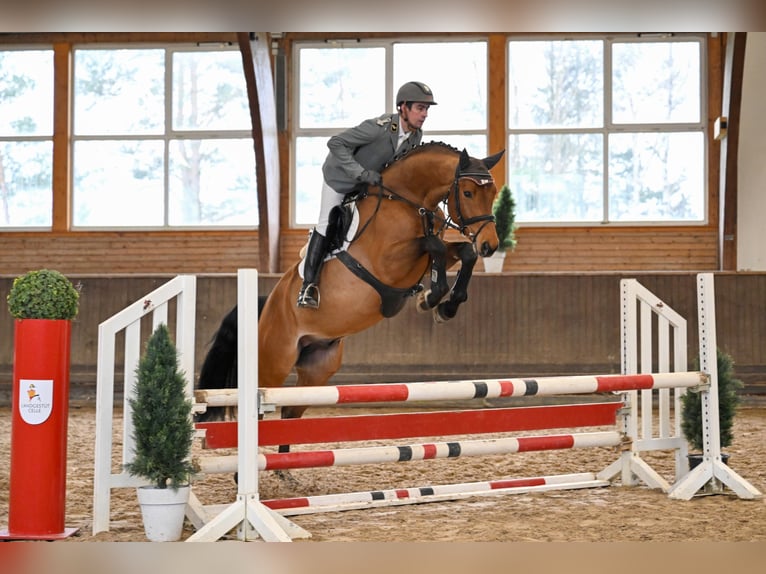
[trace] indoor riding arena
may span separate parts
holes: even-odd
[[[240,548],[259,548],[267,571],[322,571],[320,553],[337,554],[318,542],[395,543],[401,562],[436,543],[438,571],[489,570],[503,563],[532,570],[545,543],[581,543],[582,561],[594,560],[593,550],[630,568],[650,547],[674,555],[674,543],[692,543],[692,562],[736,569],[766,543],[766,246],[763,229],[766,33],[282,32],[9,32],[0,32],[0,291],[10,310],[0,322],[0,535],[10,574],[26,572],[36,548],[54,565],[60,552],[73,573],[87,571],[75,548],[117,548],[90,564],[94,571],[128,568],[131,545],[86,543],[186,542],[188,567],[213,559],[194,548],[226,548],[224,560],[249,560]],[[359,182],[317,267],[313,258],[323,186],[337,194],[333,176]],[[77,308],[73,316],[32,315],[38,299],[59,306],[63,289],[47,285],[19,294],[39,270],[53,270],[75,289]],[[139,505],[141,491],[172,491],[182,483],[177,526],[149,527],[149,513],[169,521],[170,509]],[[349,546],[357,567],[384,570],[388,545]],[[164,324],[176,369],[152,364],[164,358],[154,345]],[[390,148],[384,164],[365,156],[374,136]],[[295,542],[292,556],[245,542]],[[316,306],[299,305],[299,288],[316,284]],[[459,547],[485,556],[466,564],[453,543],[495,543]],[[502,189],[510,190],[510,215],[499,210]],[[146,544],[132,571],[160,545]],[[719,543],[740,543],[725,560]],[[159,449],[165,459],[137,469]]]

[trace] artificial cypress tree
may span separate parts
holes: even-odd
[[[721,447],[729,446],[733,439],[732,429],[737,407],[740,401],[737,390],[743,387],[743,382],[735,378],[733,357],[718,349],[717,354],[717,368],[720,438]],[[703,422],[701,393],[687,392],[682,398],[683,411],[682,416],[682,432],[692,448],[699,451],[703,451]],[[699,359],[695,359],[695,368],[699,370]]]
[[[166,488],[170,486],[174,489],[189,482],[189,477],[195,470],[189,459],[194,430],[190,414],[192,405],[185,395],[183,373],[179,371],[178,353],[165,324],[159,324],[147,342],[145,353],[139,362],[134,396],[129,401],[132,409],[133,437],[135,444],[135,459],[124,467],[130,474],[147,478],[158,488]]]
[[[503,185],[493,206],[493,212],[495,219],[496,232],[500,241],[499,246],[499,250],[514,249],[516,244],[515,233],[515,201],[512,196],[510,189],[507,185]]]

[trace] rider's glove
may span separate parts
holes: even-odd
[[[372,185],[380,185],[382,178],[380,173],[376,171],[372,170],[364,170],[358,177],[359,181]]]

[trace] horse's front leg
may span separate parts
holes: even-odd
[[[428,236],[423,239],[423,248],[430,256],[432,261],[430,283],[430,289],[419,294],[417,300],[417,310],[421,312],[426,312],[435,308],[449,291],[449,286],[446,273],[447,267],[447,247],[443,241],[437,236]]]
[[[448,253],[453,259],[461,261],[461,267],[458,272],[456,279],[451,291],[450,296],[447,300],[439,304],[434,311],[434,318],[437,323],[445,322],[455,317],[459,306],[468,299],[468,287],[472,274],[473,269],[478,258],[477,254],[472,243],[466,242],[453,242],[447,244]]]

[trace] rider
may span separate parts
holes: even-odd
[[[381,169],[397,155],[419,145],[422,138],[422,126],[428,114],[429,106],[436,105],[431,89],[423,82],[411,81],[402,85],[396,94],[397,113],[382,115],[376,118],[369,119],[330,138],[327,145],[330,151],[323,165],[323,181],[319,221],[311,233],[304,264],[303,283],[296,302],[299,307],[318,308],[320,299],[318,281],[328,242],[326,237],[331,211],[334,207],[341,204],[345,195],[357,189],[361,185],[381,185]]]

